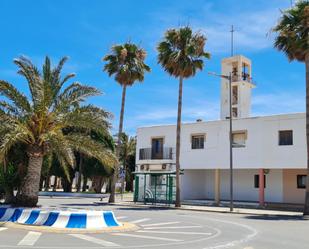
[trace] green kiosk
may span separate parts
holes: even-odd
[[[175,182],[176,172],[174,171],[141,171],[139,172],[134,172],[135,177],[134,178],[135,183],[134,184],[134,202],[138,202],[151,203],[153,204],[158,203],[172,204],[175,202],[176,188]],[[180,174],[183,174],[182,170]]]

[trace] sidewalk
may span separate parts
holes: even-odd
[[[215,206],[205,203],[203,206],[201,202],[198,203],[194,201],[190,203],[187,201],[184,202],[180,208],[175,208],[174,205],[156,204],[157,205],[149,204],[144,204],[139,202],[135,203],[130,198],[127,194],[121,201],[118,195],[117,202],[114,204],[117,205],[135,207],[163,208],[172,209],[186,210],[191,211],[217,212],[224,213],[231,213],[228,206]],[[232,213],[235,214],[259,215],[276,216],[297,216],[302,217],[302,212],[296,211],[274,210],[274,206],[272,209],[264,209],[260,208],[254,203],[246,203],[247,207],[240,207],[244,204],[240,202],[235,202],[235,206]],[[221,204],[226,205],[227,203],[226,201]]]

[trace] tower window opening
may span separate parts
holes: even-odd
[[[238,81],[238,74],[237,65],[233,65],[232,70],[232,80],[233,82]]]
[[[248,70],[249,72],[248,67],[248,65],[244,63],[243,62],[242,71],[242,79],[245,81],[250,81],[250,76]]]
[[[233,86],[232,89],[232,105],[234,105],[238,104],[238,88],[237,86]]]
[[[232,116],[233,118],[237,118],[238,116],[238,109],[235,107],[233,107],[232,110]]]

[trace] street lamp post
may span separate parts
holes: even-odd
[[[233,135],[232,130],[233,132],[232,125],[232,75],[230,72],[229,75],[221,75],[211,72],[209,72],[209,74],[215,76],[226,79],[229,81],[229,147],[230,175],[230,212],[232,212],[234,207],[233,198]]]

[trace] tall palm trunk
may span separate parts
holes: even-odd
[[[18,195],[16,204],[20,206],[32,207],[36,206],[36,205],[38,201],[38,196],[40,181],[42,164],[43,162],[43,154],[41,148],[37,146],[34,146],[29,149],[28,154],[28,163],[27,172],[25,177],[23,180],[20,192],[20,194]]]
[[[118,136],[116,151],[116,156],[119,162],[120,149],[121,141],[121,136],[123,128],[123,121],[125,104],[126,90],[126,85],[123,85],[122,96],[121,108],[119,125]],[[109,199],[109,203],[114,203],[115,201],[115,196],[116,184],[118,177],[118,171],[119,165],[116,165],[114,171],[112,178],[111,185],[111,191]]]
[[[306,129],[307,149],[307,168],[306,187],[306,194],[305,198],[304,213],[303,211],[304,216],[309,216],[309,54],[307,54],[305,58],[306,74]]]
[[[181,124],[182,104],[182,94],[183,82],[183,78],[184,77],[180,76],[179,81],[179,86],[178,105],[177,122],[176,141],[176,198],[175,207],[179,207],[181,206],[180,199],[180,148],[181,128]]]

